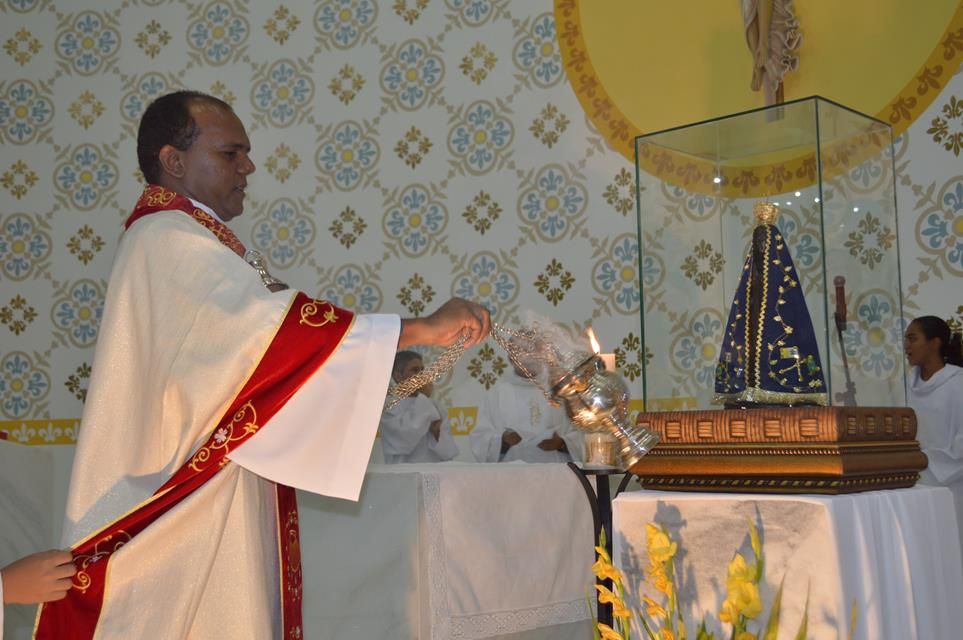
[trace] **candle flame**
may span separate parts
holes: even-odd
[[[599,342],[597,340],[593,330],[590,326],[587,330],[587,334],[588,336],[594,353],[597,354],[601,351]]]

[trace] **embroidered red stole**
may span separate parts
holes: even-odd
[[[314,300],[302,293],[297,293],[271,343],[252,374],[212,430],[208,439],[154,495],[125,515],[79,542],[72,550],[77,572],[65,599],[44,604],[38,613],[34,637],[43,640],[86,640],[94,636],[104,600],[108,567],[112,554],[202,485],[230,462],[229,454],[258,431],[323,364],[338,346],[352,324],[353,314],[323,301]],[[301,616],[302,583],[297,505],[294,488],[276,484],[283,632],[284,640],[302,640]],[[153,184],[146,188],[126,225],[148,213],[178,209],[186,212],[212,231],[223,243],[240,254],[244,253],[244,246],[226,226],[194,206],[188,199]]]

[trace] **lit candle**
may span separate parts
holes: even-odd
[[[599,356],[603,361],[605,365],[606,370],[614,372],[616,368],[616,357],[615,353],[600,353]]]

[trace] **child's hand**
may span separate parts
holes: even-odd
[[[49,550],[29,555],[6,566],[0,572],[0,577],[3,583],[3,599],[5,603],[26,604],[38,603],[63,599],[71,586],[71,577],[76,573],[70,551],[56,550]]]

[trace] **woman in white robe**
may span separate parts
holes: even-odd
[[[921,483],[948,486],[953,491],[956,504],[961,546],[963,551],[963,367],[963,357],[960,334],[951,332],[946,322],[936,316],[922,316],[911,323],[906,331],[904,348],[912,370],[908,387],[908,404],[916,412],[918,427],[917,436],[928,459],[928,468],[921,472]]]

